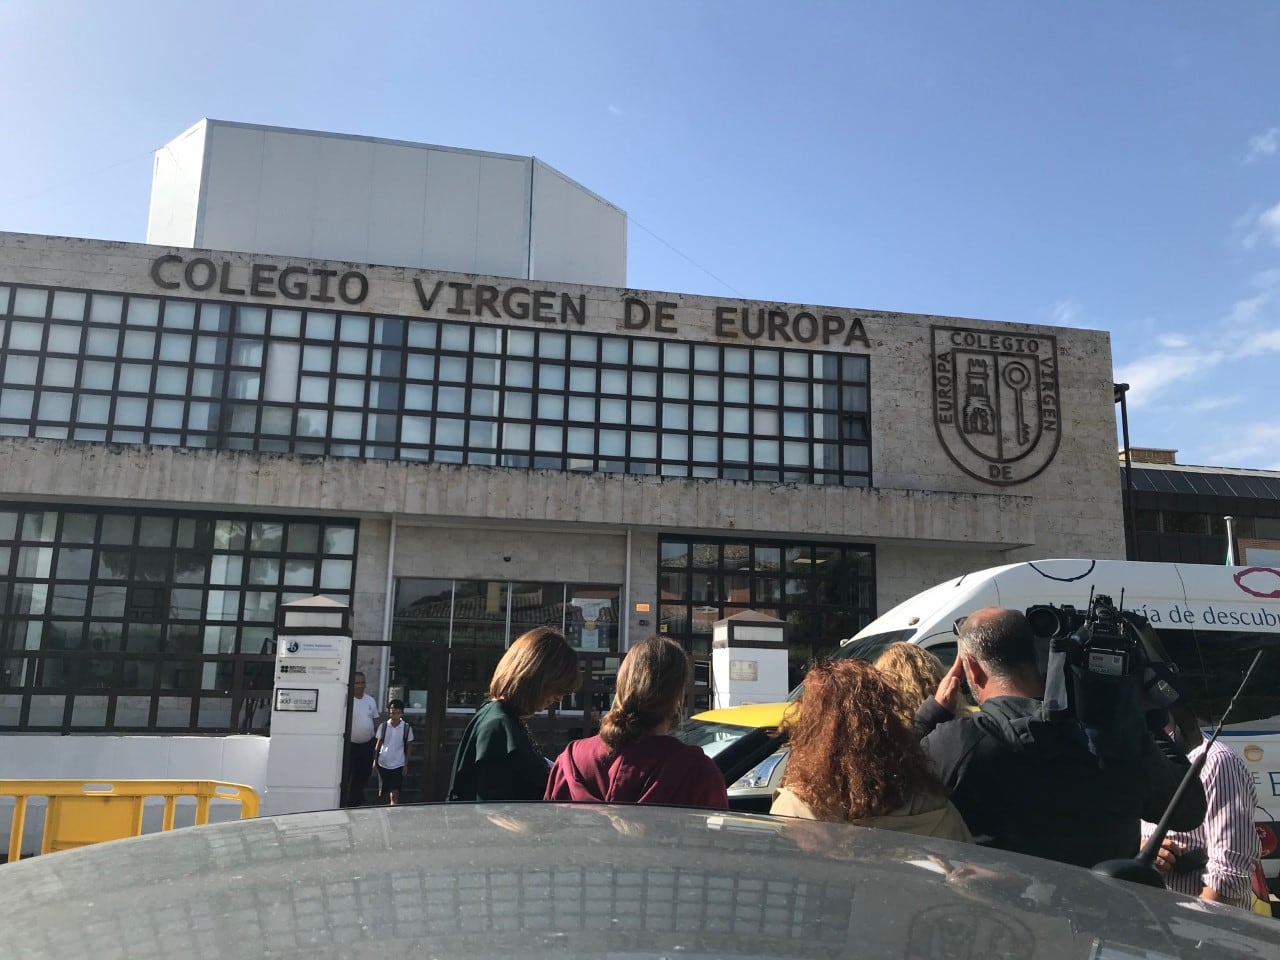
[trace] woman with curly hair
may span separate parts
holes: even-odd
[[[973,839],[959,814],[949,801],[942,783],[931,773],[926,757],[907,719],[907,698],[871,663],[854,660],[816,662],[806,674],[802,697],[791,708],[782,723],[789,736],[791,753],[782,788],[774,795],[772,814],[844,822],[968,842]]]
[[[916,710],[925,700],[934,694],[947,669],[935,655],[924,648],[915,644],[904,642],[896,642],[889,645],[874,662],[876,667],[894,687],[904,694],[907,710],[903,717],[910,726]]]

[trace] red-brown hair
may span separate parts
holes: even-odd
[[[805,677],[802,696],[788,712],[782,723],[789,734],[791,752],[784,783],[822,819],[849,820],[886,815],[902,807],[917,792],[945,792],[930,770],[917,736],[904,719],[907,714],[905,698],[870,662],[851,659],[813,663]]]

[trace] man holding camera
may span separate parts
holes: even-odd
[[[959,630],[957,659],[935,692],[917,711],[916,724],[934,768],[951,793],[951,798],[978,843],[1090,868],[1103,860],[1131,857],[1137,852],[1139,820],[1160,820],[1190,764],[1166,738],[1162,747],[1144,730],[1134,763],[1104,764],[1092,753],[1083,727],[1072,718],[1049,718],[1043,708],[1045,682],[1039,670],[1034,634],[1022,612],[989,607],[968,617]],[[1194,783],[1174,813],[1173,828],[1190,831],[1200,824],[1205,814],[1205,795]],[[965,683],[981,708],[975,716],[955,717]]]

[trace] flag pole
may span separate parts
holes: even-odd
[[[1226,527],[1227,547],[1225,565],[1230,566],[1236,565],[1234,526],[1234,517],[1225,515],[1224,519]]]

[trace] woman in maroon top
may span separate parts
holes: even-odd
[[[728,809],[725,780],[717,767],[699,748],[688,746],[667,734],[679,724],[691,673],[690,660],[680,645],[669,639],[655,636],[641,641],[630,649],[620,665],[613,708],[602,718],[599,735],[571,742],[553,764],[545,798],[551,801],[663,804]]]

